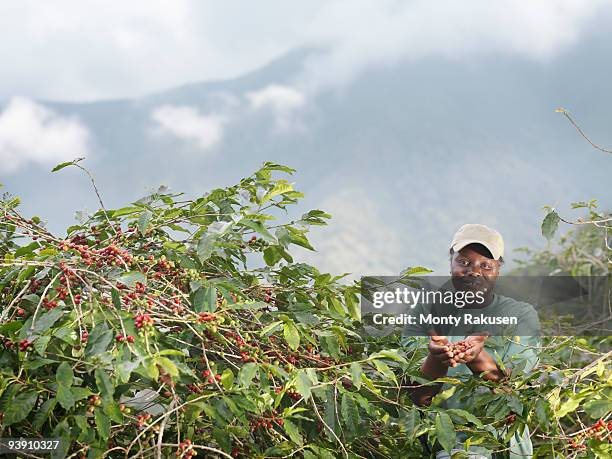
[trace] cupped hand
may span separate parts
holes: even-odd
[[[461,341],[462,345],[460,350],[454,353],[453,359],[458,363],[466,364],[471,362],[475,360],[480,354],[484,348],[484,344],[486,340],[487,336],[485,335],[472,335]]]
[[[447,336],[440,336],[432,335],[428,347],[429,353],[435,360],[442,364],[446,366],[457,366],[453,360],[454,353],[451,351],[452,345],[448,340]]]

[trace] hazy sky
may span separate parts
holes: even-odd
[[[612,10],[612,2],[604,0],[543,0],[524,2],[512,0],[431,1],[353,0],[342,1],[312,0],[305,1],[261,0],[256,2],[192,0],[131,0],[126,2],[93,0],[60,0],[52,2],[22,0],[0,2],[0,30],[4,31],[0,45],[0,100],[19,95],[30,98],[78,101],[137,96],[189,82],[231,78],[256,68],[287,51],[300,46],[325,46],[330,52],[308,62],[296,85],[305,92],[341,85],[369,66],[384,65],[400,59],[417,59],[424,56],[441,55],[457,58],[476,53],[518,53],[534,59],[548,59],[575,42],[601,12]]]

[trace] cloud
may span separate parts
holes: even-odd
[[[293,126],[296,126],[297,120],[295,117],[295,111],[305,105],[305,96],[299,91],[291,87],[274,84],[257,91],[247,93],[246,96],[252,108],[256,110],[269,109],[274,113],[277,128],[284,131],[289,129]]]
[[[76,118],[68,118],[60,116],[51,110],[26,98],[16,97],[10,100],[0,115],[0,174],[10,174],[31,162],[40,165],[51,165],[59,162],[71,160],[88,154],[88,146],[90,134],[87,128]]]
[[[547,59],[576,42],[593,23],[612,11],[608,0],[540,0],[531,2],[476,0],[461,2],[454,0],[363,0],[288,2],[264,0],[248,5],[238,0],[135,0],[121,3],[115,2],[68,0],[49,2],[22,0],[18,4],[0,3],[0,29],[13,39],[0,41],[0,60],[11,63],[0,73],[0,97],[18,94],[63,100],[90,100],[113,97],[134,97],[193,81],[228,79],[244,74],[293,49],[305,46],[321,46],[329,52],[310,60],[294,87],[303,92],[341,85],[371,66],[391,64],[400,59],[417,59],[431,55],[462,59],[476,53],[515,53],[536,59]],[[233,26],[238,20],[241,24],[239,34]],[[49,72],[60,67],[62,72]]]
[[[472,0],[468,2],[416,0],[410,1],[383,0],[374,2],[369,0],[352,0],[348,2],[334,2],[329,4],[313,23],[307,25],[306,35],[310,42],[326,46],[328,51],[313,57],[306,63],[304,72],[299,77],[299,86],[310,92],[342,85],[350,81],[367,68],[392,64],[401,60],[413,60],[433,56],[455,59],[463,59],[490,53],[515,54],[538,60],[549,59],[578,40],[588,22],[606,7],[610,13],[610,4],[604,0],[542,0],[531,2]]]
[[[161,106],[152,111],[151,117],[157,124],[158,128],[163,132],[167,133],[184,140],[195,142],[201,150],[207,150],[219,144],[222,140],[224,123],[228,120],[226,117],[215,115],[205,116],[200,114],[197,109],[187,106]]]

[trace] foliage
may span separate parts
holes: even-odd
[[[407,393],[411,384],[432,384],[420,376],[420,364],[427,346],[416,338],[409,348],[400,347],[398,337],[366,338],[360,324],[359,285],[293,260],[292,246],[313,250],[307,238],[310,227],[326,224],[329,215],[319,210],[308,211],[297,221],[277,223],[302,195],[281,174],[293,174],[289,167],[268,163],[235,186],[214,190],[194,200],[162,189],[124,208],[96,212],[85,223],[68,228],[65,238],[52,235],[37,216],[26,220],[17,210],[18,200],[8,195],[3,199],[0,226],[0,335],[5,346],[0,352],[1,437],[60,437],[64,446],[51,457],[189,457],[196,452],[207,457],[399,458],[428,456],[427,450],[450,449],[455,430],[465,432],[472,443],[505,450],[505,437],[528,426],[542,448],[540,457],[572,457],[567,427],[578,430],[608,415],[612,389],[609,367],[610,355],[601,352],[611,341],[568,338],[549,343],[535,372],[527,376],[518,372],[500,386],[474,378],[445,381],[474,401],[472,411],[443,409],[444,393],[429,407],[414,407]],[[593,454],[606,458],[609,451],[608,435],[586,440]],[[490,425],[499,428],[503,435],[491,433]]]

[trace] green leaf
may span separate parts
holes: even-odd
[[[345,424],[351,433],[356,433],[358,429],[359,421],[359,412],[356,404],[349,392],[343,394],[341,402],[341,414]]]
[[[550,422],[547,408],[549,404],[545,400],[541,399],[537,399],[535,407],[535,412],[538,423],[539,426],[543,429],[547,428]]]
[[[585,397],[587,395],[581,394],[574,394],[567,399],[559,408],[555,414],[556,418],[561,418],[577,409],[580,403]]]
[[[94,394],[93,393],[89,388],[83,387],[76,387],[72,386],[70,389],[75,402],[81,400],[90,396]]]
[[[199,260],[203,263],[212,255],[218,235],[215,234],[203,233],[198,242],[197,248],[197,252]]]
[[[361,321],[361,308],[358,300],[356,296],[348,292],[346,292],[344,296],[345,298],[345,303],[349,313],[352,320]]]
[[[95,419],[97,430],[100,436],[105,440],[109,439],[110,433],[110,422],[109,418],[105,415],[101,409],[95,409]]]
[[[333,441],[334,437],[333,438],[332,432],[339,436],[340,432],[338,409],[335,396],[336,396],[335,391],[333,386],[327,386],[325,391],[326,397],[326,401],[324,407],[323,419],[329,428],[325,431],[330,441]]]
[[[95,375],[96,385],[102,397],[107,400],[111,400],[113,399],[115,387],[114,387],[108,374],[102,368],[97,368],[95,371]]]
[[[418,423],[420,419],[418,411],[414,408],[412,408],[401,417],[402,423],[406,431],[408,438],[413,440],[416,436],[417,428]]]
[[[433,272],[433,271],[427,268],[421,266],[417,266],[415,267],[409,267],[402,271],[400,275],[400,277],[408,277],[419,276]]]
[[[115,307],[115,308],[120,309],[122,308],[121,297],[119,291],[115,288],[111,289],[111,294],[112,302]]]
[[[49,359],[43,358],[36,358],[38,359],[26,361],[24,364],[24,369],[29,370],[33,370],[46,365],[54,363],[57,363],[57,361]]]
[[[293,191],[293,185],[283,180],[279,180],[279,181],[270,192],[269,192],[263,197],[261,202],[264,203],[269,200],[278,195],[292,191]]]
[[[457,386],[453,386],[441,392],[440,392],[433,397],[432,399],[431,406],[440,406],[443,402],[447,400],[451,397],[453,396],[457,389]]]
[[[475,416],[471,413],[467,411],[460,409],[449,409],[445,411],[451,415],[457,416],[464,419],[466,421],[472,423],[478,427],[482,428],[483,426],[482,422]]]
[[[143,364],[144,370],[146,375],[150,378],[156,381],[159,377],[159,371],[158,366],[154,358],[147,358]]]
[[[75,403],[75,399],[69,387],[64,386],[60,385],[58,388],[56,396],[57,400],[60,404],[65,410],[69,410],[73,407]]]
[[[297,392],[306,400],[311,396],[312,381],[308,375],[304,370],[299,370],[295,383]]]
[[[240,383],[243,387],[247,388],[249,387],[259,368],[258,364],[251,362],[244,364],[239,373],[238,379]]]
[[[124,420],[123,414],[120,409],[118,404],[114,401],[104,401],[102,407],[105,414],[113,421],[121,424]]]
[[[280,328],[278,327],[284,323],[281,321],[276,321],[271,323],[262,329],[259,333],[262,337],[278,328]]]
[[[141,214],[139,218],[137,223],[140,233],[144,235],[146,232],[149,226],[152,219],[152,212],[148,210],[147,210]]]
[[[59,366],[56,373],[56,379],[59,385],[64,386],[68,388],[73,385],[74,375],[72,368],[67,362],[62,362]]]
[[[291,349],[295,351],[299,347],[300,341],[300,336],[297,328],[292,321],[287,321],[284,325],[284,337],[288,344]]]
[[[515,413],[519,415],[522,415],[523,408],[523,404],[522,403],[517,396],[513,395],[507,395],[506,398],[508,405],[513,411]]]
[[[47,335],[48,336],[41,336],[36,339],[34,343],[34,348],[37,353],[42,356],[44,355],[48,345],[52,337]]]
[[[279,246],[269,246],[263,251],[264,260],[268,266],[272,266],[279,262],[283,258],[282,253]]]
[[[589,444],[589,449],[594,453],[597,458],[602,459],[609,459],[612,455],[612,444],[598,443],[600,444]],[[592,440],[588,443],[594,443]]]
[[[373,360],[373,362],[378,372],[382,374],[385,377],[396,382],[397,382],[395,375],[391,370],[387,364],[380,360]]]
[[[191,294],[191,300],[194,311],[199,312],[214,312],[216,309],[217,290],[213,287],[208,287],[204,288],[200,287]]]
[[[435,424],[436,430],[436,437],[438,441],[445,451],[450,453],[456,443],[456,435],[453,423],[449,415],[443,412],[439,412],[436,416]]]
[[[293,443],[297,444],[299,447],[303,446],[303,438],[299,432],[298,428],[291,420],[285,419],[284,422],[284,429],[287,434]]]
[[[73,165],[83,159],[85,158],[79,158],[72,161],[64,162],[61,163],[56,165],[52,170],[51,173],[56,172],[66,167]]]
[[[559,223],[560,219],[559,215],[552,209],[546,216],[543,221],[541,227],[542,234],[546,239],[550,241],[554,236],[558,228]]]
[[[155,359],[156,363],[162,367],[169,375],[174,377],[178,376],[179,372],[177,367],[175,363],[171,360],[166,357],[157,356]]]
[[[221,383],[225,390],[229,390],[232,386],[234,381],[234,374],[230,368],[224,370],[221,376]]]
[[[350,366],[350,370],[351,374],[352,382],[355,388],[358,390],[361,388],[362,380],[362,376],[363,372],[362,368],[360,364],[356,362],[352,362]]]
[[[135,287],[136,283],[146,284],[146,279],[145,275],[141,272],[137,271],[131,271],[122,275],[116,279],[117,282],[125,285],[130,288]]]
[[[113,335],[112,329],[111,331],[106,323],[102,323],[95,326],[88,338],[88,339],[85,351],[85,357],[90,357],[94,355],[99,355],[105,352],[112,339]]]
[[[612,409],[612,400],[591,400],[584,405],[584,409],[587,414],[593,419],[599,419],[605,417]]]
[[[60,308],[54,308],[38,317],[32,329],[32,334],[41,334],[51,328],[59,318],[63,315],[64,311]]]
[[[130,380],[130,376],[133,371],[141,364],[137,361],[133,362],[134,361],[125,361],[116,366],[116,370],[117,374],[122,382],[126,383]]]
[[[276,239],[272,235],[265,227],[261,222],[247,219],[244,219],[238,222],[238,224],[245,226],[253,230],[259,234],[265,240],[272,243],[276,243]]]
[[[50,398],[45,401],[35,414],[32,424],[33,429],[37,431],[41,430],[44,424],[55,407],[58,401],[54,398]]]
[[[7,427],[23,420],[27,417],[32,410],[38,397],[38,393],[35,391],[28,391],[17,396],[8,403],[4,411],[3,422],[3,426]]]
[[[126,207],[118,209],[113,211],[109,211],[109,213],[112,213],[112,217],[116,217],[115,218],[120,216],[132,214],[141,211],[142,208],[137,206],[129,206],[131,207]]]

